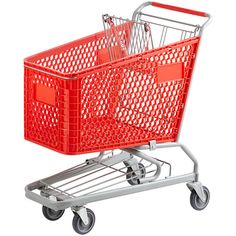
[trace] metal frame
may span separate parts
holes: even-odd
[[[132,16],[132,21],[137,21],[138,19],[140,14],[142,14],[142,11],[144,8],[152,5],[152,2],[146,2],[142,4],[134,11],[134,12]],[[203,30],[210,22],[212,18],[210,14],[208,13],[206,13],[205,17],[207,17],[207,19],[203,24],[201,27],[200,35],[202,35]],[[152,16],[155,17],[157,16]],[[184,23],[183,21],[182,23]],[[185,24],[187,24],[186,22]]]
[[[177,143],[168,143],[166,144],[156,144],[156,149],[179,147],[190,159],[194,165],[193,172],[177,176],[168,176],[164,179],[156,180],[160,173],[160,163],[163,162],[147,155],[137,150],[150,149],[149,145],[125,149],[119,154],[104,158],[106,154],[102,153],[96,158],[92,162],[86,163],[76,166],[52,176],[35,182],[28,185],[25,188],[26,197],[54,210],[63,210],[70,207],[83,206],[88,203],[107,199],[130,194],[163,187],[181,183],[187,183],[190,190],[195,189],[200,198],[204,201],[204,195],[201,183],[198,182],[198,162],[191,152],[183,144]],[[157,166],[157,170],[153,177],[140,179],[140,184],[104,191],[94,192],[76,197],[71,196],[62,191],[60,192],[56,189],[51,188],[52,184],[75,176],[79,176],[90,171],[98,170],[105,165],[111,167],[115,164],[133,159],[133,156],[139,156],[143,159],[156,165]],[[34,193],[34,190],[40,190],[41,194]],[[57,201],[51,199],[51,195],[57,198]]]
[[[171,39],[172,43],[196,36],[201,36],[204,28],[207,26],[211,18],[212,17],[208,14],[203,15],[208,19],[200,24],[195,24],[187,22],[165,17],[161,17],[156,15],[150,15],[141,11],[146,7],[152,5],[152,2],[145,2],[135,10],[132,17],[132,21],[120,17],[112,16],[107,14],[103,15],[103,21],[104,29],[107,41],[107,46],[111,61],[127,56],[138,54],[143,52],[149,50],[160,47],[166,45],[167,36],[167,32],[172,30],[180,32],[179,36],[175,37],[171,34]],[[157,39],[153,40],[152,30],[158,26],[160,31],[161,29],[160,35]],[[125,34],[118,34],[125,30],[128,31],[129,37],[129,43],[125,42],[128,44],[127,46],[122,38]],[[118,44],[121,47],[115,48]],[[152,44],[155,40],[156,45]],[[129,22],[133,24],[124,24]],[[121,52],[125,50],[125,54]]]

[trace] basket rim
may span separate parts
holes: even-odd
[[[49,55],[50,52],[65,48],[74,44],[78,45],[78,41],[79,42],[87,41],[89,37],[90,38],[94,37],[97,39],[104,35],[104,31],[99,32],[79,39],[52,48],[33,55],[25,58],[24,61],[24,67],[29,68],[54,76],[58,77],[61,79],[72,80],[77,79],[81,77],[95,72],[99,72],[107,68],[112,68],[130,63],[135,61],[142,60],[157,54],[162,53],[167,50],[178,48],[180,46],[184,46],[189,44],[189,42],[196,43],[200,38],[200,36],[193,37],[180,41],[175,42],[161,47],[148,50],[142,53],[128,56],[91,67],[73,73],[61,72],[57,70],[48,67],[42,66],[32,61],[44,54]]]

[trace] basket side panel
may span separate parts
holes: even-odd
[[[66,113],[67,107],[66,96],[63,81],[55,76],[49,75],[30,68],[25,67],[24,87],[25,91],[24,102],[25,108],[24,110],[25,138],[29,140],[45,146],[49,148],[59,150],[57,151],[62,151],[66,149],[64,145],[63,139],[63,135],[67,135],[63,131],[65,125],[63,124],[67,123],[68,117]]]
[[[190,80],[199,42],[198,38],[174,44],[170,47],[155,50],[142,56],[138,55],[131,59],[126,61],[125,59],[117,63],[86,75],[80,77],[81,83],[81,143],[80,152],[85,152],[118,148],[129,146],[135,146],[147,143],[151,140],[156,140],[158,143],[175,141],[178,135],[179,127],[186,101]]]
[[[120,90],[120,96],[122,100],[116,110],[116,118],[125,123],[137,127],[143,131],[146,135],[152,133],[152,138],[148,140],[154,139],[158,142],[176,141],[178,135],[189,87],[197,51],[200,38],[199,37],[182,42],[177,43],[171,47],[167,47],[163,50],[158,50],[149,56],[148,54],[139,61],[129,66],[125,65],[123,70],[127,72],[122,76],[122,80]],[[143,140],[142,135],[138,135],[138,140]]]

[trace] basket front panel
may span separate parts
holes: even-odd
[[[61,106],[60,91],[64,91],[61,88],[61,81],[57,78],[53,76],[45,74],[29,68],[25,68],[25,118],[25,136],[26,138],[51,148],[60,149],[60,137],[59,139],[60,131],[60,117]]]

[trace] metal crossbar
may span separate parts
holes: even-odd
[[[138,176],[140,171],[145,170],[147,175],[155,172],[155,170],[151,170],[147,171],[153,164],[151,163],[147,165],[142,167],[138,170],[132,170],[132,165],[127,165],[120,168],[114,167],[120,163],[105,164],[102,159],[100,162],[93,158],[88,166],[84,165],[79,165],[62,172],[56,175],[52,176],[52,178],[58,177],[59,181],[62,174],[63,175],[73,174],[71,175],[74,176],[74,170],[78,173],[79,177],[72,179],[70,178],[65,182],[58,185],[57,183],[61,181],[53,183],[55,184],[50,184],[50,177],[46,179],[39,181],[45,186],[42,191],[45,193],[50,192],[53,196],[59,198],[62,194],[70,198],[77,198],[79,193],[83,193],[82,196],[101,191],[102,190],[107,189],[119,184],[126,182],[136,177],[133,176]],[[98,165],[98,168],[83,175],[80,175],[80,171],[83,170],[83,171],[88,170],[91,166],[95,167],[95,165]],[[97,173],[105,171],[107,169],[111,169],[111,171],[96,176]],[[127,171],[130,167],[131,169],[129,172]],[[118,173],[122,173],[119,175],[114,175]],[[88,177],[92,177],[89,180]],[[125,160],[128,161],[130,158]],[[51,193],[53,189],[53,194]],[[85,192],[89,190],[92,191]],[[75,190],[72,192],[70,191]]]

